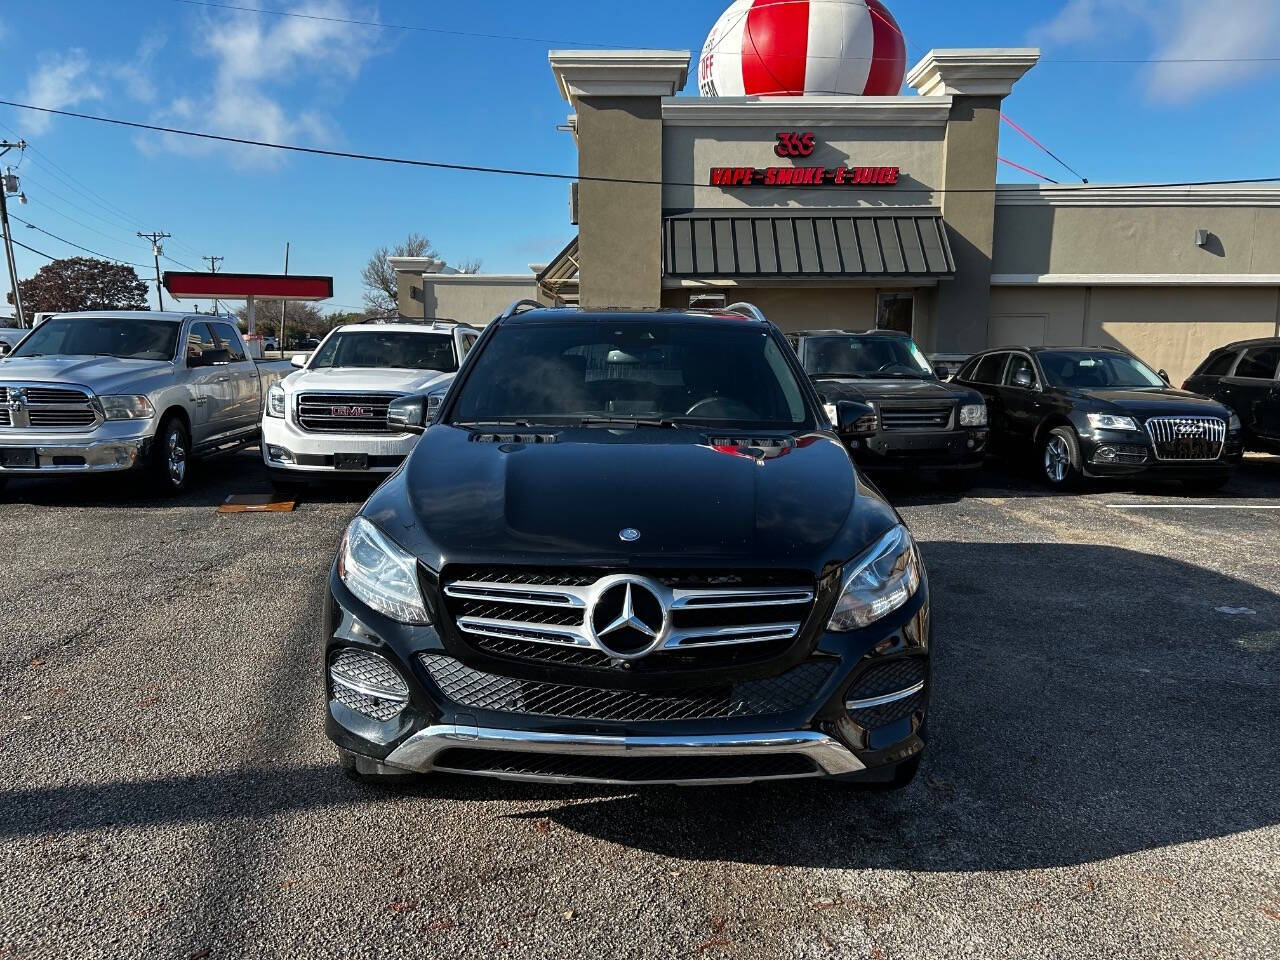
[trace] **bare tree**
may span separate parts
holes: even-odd
[[[458,273],[463,274],[478,274],[482,267],[482,260],[478,258],[474,258],[462,261],[455,266]]]
[[[415,232],[408,235],[404,241],[389,249],[386,245],[378,247],[362,271],[362,280],[366,289],[363,300],[371,312],[385,314],[396,312],[398,301],[397,275],[388,262],[388,257],[437,257],[436,252],[427,237]]]

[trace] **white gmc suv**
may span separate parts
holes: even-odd
[[[295,356],[293,363],[302,368],[270,387],[262,424],[262,456],[275,483],[288,484],[325,475],[386,474],[395,470],[416,445],[418,434],[400,432],[387,421],[388,404],[403,395],[426,394],[443,397],[462,360],[481,334],[478,329],[449,322],[419,323],[371,323],[336,327],[310,356]]]

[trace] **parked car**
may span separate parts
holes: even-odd
[[[1231,344],[1213,351],[1184,384],[1184,389],[1215,399],[1234,410],[1242,422],[1246,449],[1280,454],[1280,338],[1265,338]]]
[[[953,487],[970,487],[986,456],[988,416],[983,397],[976,391],[942,382],[910,336],[894,331],[861,332],[830,330],[793,333],[787,335],[827,409],[840,400],[857,400],[874,406],[876,417],[860,427],[858,435],[845,437],[859,465],[869,470],[937,470],[944,482]]]
[[[11,476],[41,477],[141,470],[149,473],[160,492],[175,493],[187,486],[189,458],[229,451],[257,441],[265,390],[284,373],[284,365],[261,366],[248,359],[238,330],[230,323],[196,315],[150,312],[63,313],[43,321],[0,365],[0,482]]]
[[[919,550],[897,513],[858,473],[785,339],[771,323],[728,313],[596,312],[516,306],[489,326],[465,362],[440,411],[403,468],[380,487],[348,527],[332,569],[325,608],[327,728],[349,772],[360,777],[435,770],[525,780],[621,783],[723,783],[825,776],[893,788],[911,781],[925,746],[931,628],[928,585]],[[393,401],[391,419],[420,430],[429,420],[424,397]],[[865,403],[837,402],[836,417],[846,425],[871,413]]]
[[[1084,477],[1159,476],[1182,481],[1191,488],[1208,491],[1222,487],[1242,455],[1241,420],[1222,404],[1171,387],[1163,376],[1123,350],[1105,347],[1019,347],[995,349],[975,356],[961,369],[955,381],[983,393],[991,412],[991,453],[1016,457],[1033,451],[1045,481],[1057,488],[1068,488]]]
[[[417,435],[387,421],[389,403],[410,393],[432,394],[438,404],[467,352],[479,337],[480,330],[455,324],[393,324],[373,323],[337,327],[311,356],[295,356],[293,364],[302,368],[271,387],[262,424],[262,455],[275,483],[285,484],[329,474],[386,474],[396,469],[418,441]]]
[[[278,348],[278,344],[276,338],[272,336],[264,336],[263,341],[263,349],[269,351],[276,351]]]

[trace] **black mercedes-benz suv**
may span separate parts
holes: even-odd
[[[437,771],[526,780],[708,784],[818,776],[892,788],[911,782],[924,747],[930,678],[930,607],[925,569],[917,546],[893,508],[860,477],[780,331],[758,316],[666,312],[598,313],[517,305],[486,328],[411,457],[370,499],[346,531],[330,574],[326,614],[327,729],[349,774],[359,777]],[[421,429],[428,417],[425,397],[395,401],[391,419]],[[847,426],[870,413],[865,404],[838,403],[835,416]]]
[[[833,404],[841,400],[856,400],[873,406],[875,415],[863,421],[843,437],[858,464],[871,471],[937,470],[943,482],[953,487],[970,487],[986,456],[988,415],[982,395],[969,388],[942,382],[911,337],[895,331],[860,331],[822,330],[786,334],[831,416]]]
[[[1180,480],[1193,490],[1210,491],[1223,486],[1242,457],[1241,421],[1222,404],[1171,387],[1164,377],[1121,349],[1106,347],[1023,347],[995,349],[972,357],[955,378],[985,395],[991,414],[991,453],[1014,457],[1033,451],[1044,480],[1051,486],[1066,489],[1085,477],[1157,476]]]

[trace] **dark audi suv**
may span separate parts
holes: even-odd
[[[327,730],[350,774],[359,777],[438,771],[516,779],[610,783],[715,783],[818,777],[896,788],[913,779],[924,746],[931,630],[927,579],[918,548],[892,507],[861,479],[781,333],[760,317],[669,312],[595,313],[515,306],[486,329],[412,456],[367,502],[344,536],[329,579],[326,633]],[[421,427],[427,418],[425,397],[396,400],[390,415],[397,423]],[[865,405],[845,403],[835,412],[846,425],[868,414]]]
[[[1234,410],[1242,421],[1246,449],[1280,454],[1280,338],[1267,338],[1236,343],[1215,350],[1196,370],[1184,385],[1184,389],[1213,398]]]
[[[1171,387],[1162,376],[1128,353],[1114,348],[1023,348],[994,349],[969,359],[955,379],[984,394],[991,416],[991,453],[1015,457],[1031,450],[1046,483],[1062,489],[1073,485],[1082,477],[1156,476],[1180,480],[1193,489],[1208,491],[1222,487],[1242,455],[1240,418],[1221,404]]]
[[[972,389],[942,382],[912,339],[903,333],[888,331],[859,332],[830,330],[793,333],[787,335],[834,423],[834,404],[841,400],[857,400],[873,406],[875,415],[858,424],[854,433],[843,436],[858,464],[869,470],[898,471],[925,469],[936,470],[945,485],[961,488],[971,486],[985,458],[988,434],[988,413],[982,395]]]

